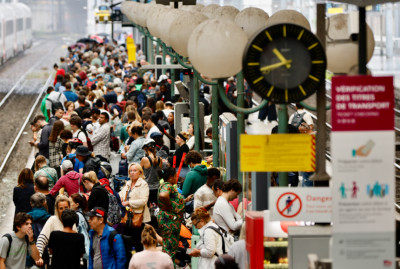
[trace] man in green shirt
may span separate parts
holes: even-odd
[[[187,153],[185,159],[185,163],[190,166],[191,170],[186,176],[182,189],[182,194],[186,199],[190,195],[192,195],[203,185],[207,182],[207,167],[201,164],[202,160],[202,155],[195,151],[191,151]]]

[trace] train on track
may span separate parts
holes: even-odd
[[[32,45],[32,16],[31,9],[26,5],[22,3],[14,3],[12,4],[0,4],[0,65],[4,64],[8,60],[13,57],[22,52],[28,48]]]

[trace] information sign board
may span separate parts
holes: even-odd
[[[334,269],[360,268],[367,269],[375,269],[394,268],[395,224],[395,211],[393,203],[395,196],[395,174],[393,165],[395,154],[394,112],[394,93],[392,77],[352,76],[332,78],[332,130],[331,141],[333,174],[332,172],[333,226],[333,235],[332,256]]]
[[[240,149],[241,171],[246,172],[252,172],[250,171],[261,172],[274,171],[274,172],[297,171],[315,171],[315,135],[297,134],[273,134],[271,135],[241,135],[240,140]]]

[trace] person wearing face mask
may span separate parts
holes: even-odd
[[[243,223],[241,216],[236,212],[234,208],[229,202],[235,199],[242,191],[242,186],[240,182],[236,179],[232,179],[225,182],[222,188],[222,195],[218,197],[218,198],[215,204],[213,214],[213,218],[216,224],[227,232],[233,233],[234,232],[240,230]]]

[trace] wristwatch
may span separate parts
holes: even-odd
[[[29,245],[35,245],[35,240],[31,241],[29,241]]]

